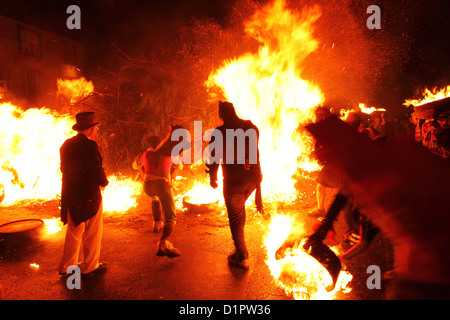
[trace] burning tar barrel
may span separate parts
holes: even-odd
[[[445,113],[449,114],[450,112],[450,97],[442,99],[438,100],[437,100],[419,105],[414,107],[414,114],[416,118],[425,119],[435,117]]]
[[[20,220],[7,223],[0,226],[0,241],[2,241],[5,246],[10,247],[19,247],[27,245],[32,243],[40,239],[45,225],[43,220],[37,219],[26,219],[24,220]]]

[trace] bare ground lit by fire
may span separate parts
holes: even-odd
[[[52,226],[55,222],[57,229],[47,229],[42,240],[22,249],[25,253],[15,249],[3,251],[0,259],[2,275],[8,273],[10,277],[2,278],[2,283],[7,294],[6,299],[66,299],[67,290],[54,283],[58,277],[57,269],[63,244],[64,229],[59,222],[59,202],[54,200],[43,202],[27,201],[11,206],[0,208],[0,224],[13,220],[30,219],[36,218],[45,220],[47,226]],[[85,294],[93,299],[161,299],[177,297],[151,292],[133,292],[128,288],[129,284],[120,282],[122,278],[128,276],[134,279],[140,274],[148,274],[148,278],[144,277],[140,281],[144,283],[153,283],[163,268],[167,268],[155,254],[157,236],[151,232],[152,225],[151,206],[149,198],[141,194],[137,198],[137,206],[122,213],[106,213],[103,247],[103,260],[110,266],[108,278],[112,287],[117,283],[121,284],[109,292],[99,291],[97,295],[89,291]],[[215,260],[201,272],[205,281],[211,286],[230,276],[223,273],[227,255],[233,247],[227,217],[220,205],[201,207],[197,210],[184,208],[179,214],[176,233],[173,240],[184,253],[193,245],[196,253],[185,260],[172,263],[194,265],[211,255]],[[249,206],[246,227],[246,235],[252,263],[248,279],[240,272],[231,270],[225,273],[236,272],[234,282],[239,283],[245,280],[245,286],[239,290],[241,295],[234,298],[255,300],[264,299],[290,300],[296,297],[292,294],[287,293],[273,277],[266,263],[267,255],[264,242],[269,222],[259,215]],[[348,293],[338,293],[335,299],[382,299],[384,290],[369,290],[366,286],[366,266],[377,264],[385,271],[388,266],[386,255],[386,243],[381,236],[375,239],[373,244],[365,254],[345,263],[345,267],[354,276],[349,286],[352,290]],[[295,205],[286,205],[281,208],[304,222],[305,227],[310,229],[317,220],[305,216],[314,206],[315,173],[297,179],[296,186],[300,192],[301,201]],[[198,283],[177,296],[181,299],[228,299],[229,295],[213,290],[206,292],[200,290],[206,284]],[[339,220],[336,228],[337,233],[345,231],[345,223]],[[147,261],[144,265],[135,260],[144,255]],[[294,281],[287,273],[283,281]],[[186,185],[180,183],[176,188],[178,192]],[[83,293],[73,294],[78,299],[83,298]],[[130,247],[134,248],[132,252],[121,250]],[[26,274],[27,280],[19,279]]]

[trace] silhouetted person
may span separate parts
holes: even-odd
[[[324,147],[324,154],[329,164],[345,175],[348,186],[358,200],[361,213],[371,220],[386,236],[391,242],[394,248],[394,279],[388,289],[388,298],[397,299],[450,299],[450,256],[447,251],[450,240],[450,218],[448,211],[450,204],[450,173],[448,161],[433,154],[407,137],[393,136],[381,144],[355,132],[335,117],[331,117],[319,123],[310,125],[307,128]]]
[[[102,165],[102,158],[97,144],[94,140],[99,124],[98,120],[94,112],[84,112],[76,115],[76,123],[72,128],[79,133],[64,142],[60,149],[62,180],[61,205],[61,221],[67,225],[63,256],[59,268],[59,273],[63,275],[67,273],[67,268],[72,265],[78,265],[82,274],[90,273],[96,270],[101,270],[105,268],[105,264],[99,262],[103,225],[103,212],[101,188],[109,184]],[[80,248],[83,248],[83,261],[79,261]]]
[[[220,164],[222,164],[224,197],[228,215],[231,232],[235,247],[235,251],[228,256],[228,263],[244,269],[249,269],[249,256],[245,241],[244,227],[246,218],[245,207],[245,203],[248,198],[260,185],[262,175],[259,160],[259,152],[258,148],[259,130],[250,120],[244,120],[238,117],[232,103],[228,102],[219,102],[219,117],[223,121],[223,125],[216,128],[213,134],[222,137],[222,150],[215,149],[212,153],[213,160],[209,159],[206,162],[210,178],[210,184],[213,188],[217,188],[217,172]],[[263,208],[259,204],[258,211]]]

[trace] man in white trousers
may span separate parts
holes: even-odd
[[[108,185],[108,181],[102,165],[102,158],[97,144],[94,140],[99,123],[94,112],[83,112],[76,115],[76,123],[72,128],[79,133],[64,142],[60,149],[62,180],[61,203],[61,221],[67,225],[63,256],[59,268],[59,274],[65,275],[69,266],[79,266],[82,275],[106,269],[106,265],[99,262],[103,225],[103,212],[101,188]],[[83,259],[81,259],[81,247]]]

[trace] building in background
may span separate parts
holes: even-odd
[[[0,102],[19,100],[23,106],[30,106],[44,102],[57,90],[57,79],[73,79],[82,76],[81,71],[83,64],[83,48],[80,42],[34,27],[10,18],[0,15]]]

